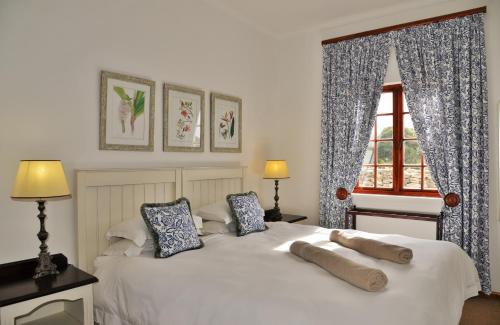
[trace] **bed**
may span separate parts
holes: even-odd
[[[136,216],[136,208],[146,201],[172,200],[180,196],[186,196],[192,201],[193,209],[218,200],[229,193],[245,190],[245,169],[240,167],[231,168],[175,169],[120,171],[97,170],[77,172],[78,190],[77,194],[79,266],[95,274],[100,280],[94,288],[95,321],[104,325],[135,324],[378,324],[391,325],[458,324],[464,300],[477,294],[480,287],[477,273],[470,258],[457,246],[448,242],[418,239],[397,235],[379,235],[350,230],[360,236],[406,246],[413,249],[414,259],[410,265],[401,265],[368,257],[327,241],[330,230],[313,226],[283,223],[268,223],[268,231],[239,237],[229,234],[210,235],[203,239],[205,248],[182,253],[166,259],[155,259],[150,252],[137,257],[111,256],[99,256],[107,244],[104,234],[110,225],[124,218]],[[334,277],[322,269],[289,253],[288,248],[292,241],[299,239],[332,250],[359,263],[382,269],[389,278],[388,287],[377,293],[366,292]]]

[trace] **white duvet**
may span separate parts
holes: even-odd
[[[477,294],[480,287],[477,272],[470,258],[457,246],[448,242],[417,239],[398,235],[377,235],[352,230],[358,235],[408,247],[413,250],[414,258],[408,266],[368,257],[328,241],[329,230],[317,227],[279,222],[268,224],[270,230],[241,237],[230,235],[214,235],[204,240],[205,248],[186,252],[164,259],[154,259],[150,253],[137,257],[108,256],[96,258],[96,276],[100,279],[94,288],[95,321],[107,325],[168,325],[211,324],[215,325],[306,324],[439,325],[458,325],[464,300]],[[383,292],[372,293],[361,290],[333,276],[316,265],[304,261],[288,252],[291,241],[299,239],[332,250],[359,263],[381,269],[388,275],[389,283]]]

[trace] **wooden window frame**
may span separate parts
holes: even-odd
[[[405,115],[410,113],[404,112],[403,101],[403,91],[401,83],[383,86],[383,93],[392,92],[393,96],[393,136],[392,140],[393,144],[393,188],[377,188],[377,161],[377,146],[374,144],[374,187],[360,187],[358,181],[353,193],[370,194],[394,195],[403,196],[438,197],[440,196],[437,190],[432,190],[424,189],[424,167],[425,169],[423,154],[421,154],[420,165],[404,165],[403,146],[405,140],[414,140],[413,138],[405,139],[403,123]],[[421,175],[421,189],[406,189],[403,187],[404,177],[404,166],[413,167],[420,167]],[[374,125],[375,131],[375,137],[372,142],[376,143],[381,141],[377,139],[376,126],[376,120]],[[376,116],[392,115],[389,113],[385,114],[379,114]]]

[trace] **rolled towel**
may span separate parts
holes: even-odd
[[[384,272],[380,270],[367,267],[350,260],[329,250],[314,246],[304,241],[295,241],[290,247],[290,252],[302,258],[319,266],[335,276],[355,286],[370,292],[379,291],[383,289],[387,285],[388,279]]]
[[[358,237],[351,237],[345,236],[340,230],[333,230],[330,235],[330,240],[348,248],[353,249],[363,254],[380,259],[384,259],[401,264],[406,264],[410,262],[413,257],[413,254],[411,249],[400,246],[385,243],[380,241]]]

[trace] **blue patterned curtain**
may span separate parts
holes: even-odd
[[[482,290],[488,294],[491,290],[489,264],[488,223],[488,125],[486,65],[483,19],[483,13],[433,24],[401,30],[394,34],[398,62],[404,90],[420,147],[423,151],[433,179],[437,186],[440,194],[457,193],[460,198],[460,204],[456,208],[443,207],[443,238],[460,246],[473,258],[481,278]]]
[[[367,148],[370,134],[373,125],[387,67],[391,42],[390,35],[386,34],[354,39],[323,46],[323,87],[320,172],[320,225],[329,228],[343,228],[344,209],[352,204],[351,197],[344,201],[338,200],[335,195],[337,188],[345,188],[350,193],[353,189],[361,169],[363,157]]]

